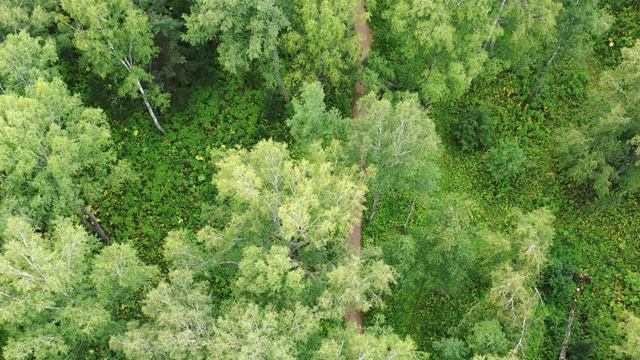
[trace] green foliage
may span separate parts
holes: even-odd
[[[3,275],[0,279],[0,321],[8,339],[2,354],[8,359],[49,359],[84,358],[97,349],[104,348],[110,335],[118,333],[122,328],[114,319],[113,313],[120,305],[119,301],[130,299],[140,288],[147,277],[157,273],[157,269],[141,264],[130,247],[119,245],[113,245],[105,249],[93,259],[92,252],[96,247],[96,240],[88,235],[69,220],[58,218],[52,231],[44,235],[35,231],[24,218],[10,218],[4,236],[4,244],[0,260],[0,269]]]
[[[143,303],[142,311],[151,320],[140,327],[136,328],[134,323],[129,324],[130,330],[119,336],[112,336],[109,344],[114,350],[122,352],[130,359],[152,359],[160,357],[165,357],[177,359],[205,359],[207,341],[213,334],[212,308],[205,284],[194,281],[192,272],[185,270],[176,270],[169,273],[170,283],[162,282],[154,289],[149,292]]]
[[[477,106],[472,108],[460,117],[455,119],[451,126],[453,135],[455,140],[459,145],[463,151],[471,152],[488,148],[493,144],[495,134],[496,122],[495,118],[490,110],[483,106]]]
[[[466,358],[469,354],[469,350],[465,342],[457,338],[445,338],[440,340],[433,342],[432,346],[435,352],[439,354],[439,358],[443,360],[461,360]]]
[[[387,192],[392,189],[397,190],[411,191],[418,195],[425,195],[437,189],[437,180],[439,176],[439,170],[435,162],[441,153],[440,140],[434,124],[420,104],[416,94],[404,94],[396,104],[387,99],[377,99],[376,93],[370,93],[359,100],[358,105],[361,116],[348,122],[348,138],[347,151],[354,163],[364,162],[369,166],[373,165],[377,170],[376,176],[371,177],[370,187]]]
[[[420,286],[424,290],[447,294],[453,296],[463,289],[470,279],[481,272],[479,268],[482,261],[490,261],[491,257],[498,256],[508,248],[508,244],[498,242],[491,244],[493,234],[481,234],[477,225],[473,220],[475,204],[466,200],[461,196],[453,194],[448,194],[443,196],[431,198],[425,205],[427,213],[424,217],[424,224],[419,230],[415,230],[413,235],[421,261],[410,268],[418,270],[411,271],[405,281],[409,281],[416,287]]]
[[[640,95],[640,81],[638,81],[640,72],[640,41],[633,48],[623,49],[623,62],[614,70],[603,73],[597,91],[593,93],[589,103],[588,117],[582,126],[560,129],[555,140],[555,149],[560,167],[565,170],[568,177],[577,184],[589,184],[601,198],[611,194],[621,194],[638,191],[638,183],[637,178],[639,173],[635,165],[638,142],[640,141],[636,105]]]
[[[31,303],[0,295],[0,345],[6,358],[248,358],[252,355],[274,358],[418,358],[415,348],[428,349],[435,338],[467,339],[469,349],[462,358],[490,359],[545,358],[556,356],[566,329],[566,316],[576,295],[572,273],[590,274],[594,279],[577,299],[569,357],[607,359],[635,355],[633,313],[638,314],[638,229],[635,168],[635,79],[633,50],[622,58],[620,48],[634,46],[638,7],[627,0],[598,5],[596,0],[443,2],[366,0],[374,31],[374,55],[365,60],[362,75],[355,75],[360,54],[353,33],[353,8],[358,4],[319,0],[293,2],[224,2],[216,11],[228,15],[232,10],[243,16],[223,18],[232,28],[202,35],[223,45],[231,33],[233,44],[246,45],[257,57],[236,54],[246,65],[241,76],[220,75],[208,46],[188,47],[178,41],[188,2],[135,0],[131,1],[84,2],[73,12],[104,23],[114,47],[129,50],[123,31],[141,35],[131,50],[149,49],[130,70],[113,56],[112,72],[102,72],[89,55],[107,59],[110,52],[87,50],[81,64],[69,38],[93,27],[58,9],[60,2],[7,0],[0,5],[1,68],[21,67],[25,82],[11,70],[0,74],[6,94],[0,97],[0,138],[6,142],[0,153],[0,228],[15,228],[11,214],[28,214],[22,231],[31,244],[58,241],[56,214],[73,214],[88,201],[101,206],[91,208],[118,244],[97,252],[93,241],[70,275],[61,261],[70,247],[38,246],[38,260],[65,277],[65,293],[37,290],[31,298],[55,302],[39,310]],[[286,194],[254,189],[278,208],[279,231],[269,210],[236,193],[220,198],[210,181],[215,170],[207,164],[209,148],[242,146],[248,149],[264,138],[291,141],[284,119],[288,117],[295,143],[276,174],[288,176]],[[402,134],[394,118],[403,99],[391,92],[405,90],[421,91],[438,131],[450,131],[441,156],[402,157],[375,142]],[[161,141],[121,95],[136,95],[151,82],[150,73],[172,81],[172,90],[184,94],[165,115],[172,133]],[[488,159],[470,149],[490,148],[494,122],[496,138],[518,138],[527,156],[519,174],[500,181],[484,169]],[[349,253],[343,242],[356,217],[348,208],[360,210],[365,181],[374,190],[385,187],[375,222],[363,222],[364,250],[359,256]],[[107,136],[105,115],[82,108],[55,89],[35,98],[36,79],[56,83],[54,37],[63,60],[59,68],[66,82],[89,103],[102,105],[112,122],[113,141]],[[332,106],[350,114],[354,78],[392,104],[374,104],[368,125],[343,119]],[[162,265],[169,274],[191,271],[179,284],[164,280],[153,295],[146,295],[162,275],[136,258],[133,248],[139,249],[145,260]],[[273,88],[320,80],[324,86],[306,85],[299,99],[286,110]],[[374,309],[364,314],[365,334],[344,326],[343,314],[355,302],[358,309]],[[615,200],[616,206],[594,210],[583,207],[594,188]],[[543,205],[557,215],[557,237],[552,245],[549,214],[513,215],[513,207],[528,212]],[[130,172],[118,173],[114,152],[135,166],[142,180],[111,188],[128,179]],[[347,183],[335,179],[346,179],[362,192],[335,206],[335,189]],[[593,87],[602,65],[590,56],[593,35],[598,59],[608,66],[623,65],[601,76],[602,86]],[[408,150],[412,155],[432,146],[424,132]],[[435,134],[421,107],[411,105],[427,134]],[[8,264],[19,271],[29,257],[14,252]],[[377,324],[382,306],[396,332]],[[505,337],[509,345],[498,350],[478,349]],[[80,119],[98,127],[75,128],[65,119]],[[553,134],[569,150],[550,152]],[[234,169],[261,174],[259,162]],[[616,17],[610,32],[600,35],[612,18],[603,15],[602,7]],[[22,238],[13,234],[2,251],[15,248]],[[5,267],[0,272],[3,295],[6,291],[5,274],[16,275]],[[443,192],[434,192],[436,164],[442,174],[438,183]],[[111,342],[120,354],[113,354],[107,345],[110,334],[122,342]],[[366,174],[355,175],[365,152]],[[190,59],[179,70],[182,53]],[[204,306],[205,316],[189,307]],[[22,319],[7,313],[19,308]],[[572,182],[558,174],[557,163]],[[382,128],[393,136],[375,135]],[[160,90],[151,84],[148,96]],[[46,166],[37,156],[48,155]],[[384,249],[381,259],[374,246]]]
[[[291,304],[300,298],[305,288],[306,282],[304,270],[298,267],[294,260],[289,257],[289,248],[282,246],[272,246],[267,252],[257,246],[244,247],[242,260],[238,263],[239,271],[239,276],[235,284],[239,291],[249,293],[259,299],[280,304]]]
[[[21,0],[7,0],[0,3],[0,37],[4,38],[9,34],[16,34],[24,30],[34,35],[40,35],[46,33],[47,28],[52,24],[55,16],[56,2],[44,0],[37,0],[25,2]]]
[[[118,82],[118,95],[135,98],[139,96],[143,99],[157,127],[163,132],[150,105],[165,109],[169,104],[169,95],[161,92],[160,88],[153,83],[153,78],[145,68],[157,53],[158,49],[154,46],[151,26],[148,16],[130,0],[90,1],[66,0],[61,2],[62,8],[74,19],[78,27],[74,32],[74,44],[82,53],[84,59],[100,77],[104,78],[108,76]],[[151,84],[146,91],[142,86],[142,82]]]
[[[331,141],[335,139],[343,139],[346,131],[344,121],[339,113],[336,109],[326,110],[324,99],[325,95],[322,86],[318,81],[311,83],[303,83],[302,88],[301,95],[293,99],[292,104],[295,112],[294,116],[286,121],[290,129],[292,136],[299,142],[301,147],[306,148],[310,147],[314,142],[320,142],[323,147],[328,147]]]
[[[627,358],[634,359],[640,359],[640,319],[633,314],[627,314],[626,319],[623,325],[624,327],[625,339],[623,343],[619,346],[615,346],[614,349],[616,353]]]
[[[319,304],[327,318],[340,319],[344,316],[345,310],[366,312],[375,307],[380,308],[385,307],[381,296],[391,292],[390,285],[395,282],[392,268],[383,261],[375,258],[377,254],[373,252],[372,256],[359,256],[353,255],[344,257],[341,263],[327,273],[328,283],[327,290],[319,297]]]
[[[524,69],[539,56],[540,51],[555,34],[556,19],[562,4],[552,0],[539,1],[534,5],[526,1],[492,2],[487,1],[465,2],[443,2],[427,3],[416,0],[405,0],[392,3],[382,16],[389,24],[388,38],[394,47],[389,53],[393,56],[392,62],[402,66],[396,66],[397,72],[406,85],[405,90],[420,90],[424,97],[436,102],[458,98],[467,91],[473,80],[483,75],[492,76],[505,69]]]
[[[467,341],[474,354],[479,355],[486,355],[490,354],[501,355],[505,355],[510,344],[502,330],[500,323],[496,319],[479,322],[474,325],[471,333],[467,339]]]
[[[528,160],[525,154],[525,150],[521,146],[517,138],[510,138],[506,139],[502,139],[486,153],[486,169],[496,181],[501,182],[512,181],[516,178],[523,172]]]
[[[284,34],[282,40],[285,51],[290,59],[290,65],[286,80],[290,87],[296,88],[305,82],[320,81],[334,89],[347,85],[352,86],[349,80],[354,77],[357,63],[362,51],[358,46],[356,37],[352,28],[358,2],[349,0],[302,0],[294,3],[291,19],[291,31]]]
[[[360,200],[364,194],[365,187],[354,182],[348,173],[339,175],[334,173],[332,164],[328,161],[326,153],[319,148],[312,152],[315,156],[308,160],[294,161],[290,158],[286,145],[269,141],[261,141],[250,152],[244,149],[230,150],[222,160],[216,163],[219,170],[214,182],[221,196],[232,198],[237,209],[251,208],[254,212],[237,213],[238,218],[233,222],[246,223],[243,230],[245,238],[251,238],[252,234],[258,241],[263,242],[262,233],[251,234],[250,229],[265,231],[257,226],[269,224],[268,232],[274,232],[283,241],[297,247],[305,245],[318,250],[334,246],[342,241],[347,235],[356,219],[354,209],[361,208]],[[252,222],[254,226],[245,226]]]
[[[282,68],[278,47],[280,32],[289,27],[290,22],[286,15],[287,11],[280,6],[276,0],[258,0],[244,1],[222,0],[207,1],[199,0],[193,8],[190,15],[185,15],[187,32],[183,39],[193,44],[201,44],[214,38],[221,43],[218,47],[219,59],[225,70],[235,73],[248,71],[252,62],[257,62],[261,72],[269,87],[280,86],[288,102],[288,95],[281,72]]]
[[[39,79],[45,81],[52,81],[57,74],[57,72],[53,67],[57,59],[55,42],[51,39],[44,40],[38,37],[33,38],[24,30],[17,34],[12,34],[8,35],[5,41],[0,44],[0,85],[3,92],[13,91],[24,95],[26,88],[32,86]]]
[[[184,20],[177,16],[186,5],[169,0],[135,0],[136,5],[140,7],[149,17],[149,21],[154,35],[154,43],[158,50],[156,57],[151,62],[151,72],[158,81],[163,84],[164,88],[170,87],[173,89],[177,88],[175,82],[185,82],[189,80],[186,77],[186,68],[190,67],[187,63],[185,55],[188,51],[187,47],[181,43],[181,37],[183,34]]]
[[[156,267],[144,265],[139,259],[134,249],[130,245],[124,244],[114,244],[103,249],[94,259],[94,266],[91,273],[90,278],[95,287],[95,294],[106,309],[115,310],[123,303],[127,300],[133,298],[140,289],[148,286],[153,280],[159,276],[159,272]]]
[[[409,338],[402,339],[388,328],[382,327],[379,323],[367,328],[367,331],[363,334],[359,334],[355,328],[350,326],[344,329],[331,333],[329,337],[323,341],[321,346],[314,355],[314,359],[349,359],[354,356],[361,358],[372,358],[377,359],[388,358],[408,360],[422,358],[416,350],[413,341]]]
[[[0,96],[0,171],[4,174],[0,186],[5,195],[2,199],[3,211],[15,214],[25,214],[36,224],[44,226],[57,216],[68,216],[79,212],[81,206],[98,201],[106,190],[118,188],[133,178],[128,163],[117,161],[105,116],[101,110],[84,107],[77,96],[70,96],[61,80],[56,78],[52,83],[38,81],[26,91],[26,96],[10,94]]]
[[[215,335],[210,343],[209,354],[217,358],[230,360],[237,359],[247,360],[256,358],[293,359],[298,359],[296,346],[307,341],[311,334],[318,330],[319,326],[318,319],[312,311],[298,304],[291,309],[284,310],[279,313],[270,308],[262,309],[254,304],[244,304],[240,302],[229,309],[227,313],[216,321]]]
[[[610,28],[605,33],[600,35],[594,42],[593,47],[599,60],[609,67],[613,67],[619,64],[622,60],[621,49],[625,48],[632,47],[640,37],[640,29],[637,20],[640,11],[635,0],[618,0],[599,4],[604,10],[613,15]]]

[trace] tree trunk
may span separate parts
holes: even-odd
[[[560,352],[558,360],[566,360],[567,352],[571,335],[571,331],[574,319],[574,314],[577,303],[577,299],[574,299],[571,310],[568,317],[568,323],[564,341],[563,340],[562,347],[561,352]]]
[[[93,225],[90,229],[96,233],[101,239],[105,244],[108,244],[110,239],[109,238],[103,230],[94,214],[90,211],[88,210],[86,206],[82,206],[82,210],[90,219]],[[86,227],[87,223],[86,219],[83,219],[83,223],[84,223]]]
[[[273,50],[275,71],[276,78],[280,87],[286,102],[287,103],[291,102],[290,101],[290,96],[283,80],[280,72],[281,66],[279,55],[277,50],[274,46]]]
[[[569,24],[565,28],[557,46],[555,50],[552,54],[550,58],[546,61],[538,77],[538,85],[534,91],[529,97],[527,101],[531,102],[531,101],[537,97],[541,89],[541,83],[540,85],[541,80],[546,73],[549,66],[553,63],[557,56],[562,45],[564,38],[568,37],[571,28],[576,18],[574,16]],[[579,6],[579,1],[580,0],[576,1],[576,6]]]
[[[370,223],[374,218],[375,213],[377,208],[377,206],[379,199],[381,191],[381,187],[379,186],[376,193],[373,204],[371,213],[368,220],[369,220]]]
[[[410,211],[407,217],[404,225],[404,229],[406,229],[408,225],[409,221],[413,211],[414,211],[415,204],[417,199],[418,195],[415,195],[412,203]]]
[[[137,79],[136,82],[141,96],[153,120],[154,124],[159,131],[164,135],[166,135],[166,131],[165,130],[160,124],[147,98],[144,91],[143,87],[142,87],[139,79]]]
[[[495,21],[494,21],[489,34],[483,43],[482,50],[486,50],[487,47],[491,41],[491,40],[493,36],[493,31],[497,26],[500,21],[502,13],[503,10],[506,4],[507,0],[503,0],[501,4],[500,10],[498,11],[498,15]]]
[[[620,165],[616,170],[616,175],[620,175],[623,171],[633,163],[635,163],[635,161],[637,157],[637,148],[633,148],[630,154],[623,164]]]

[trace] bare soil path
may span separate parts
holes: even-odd
[[[365,14],[366,10],[363,2],[361,1],[356,13],[355,26],[355,32],[358,39],[358,43],[362,52],[360,59],[361,63],[370,54],[370,49],[372,32],[366,21]],[[360,252],[362,240],[362,227],[363,214],[360,210],[358,214],[358,221],[352,230],[347,240],[347,244],[351,246],[354,253]],[[360,311],[350,310],[345,315],[345,321],[348,323],[356,323],[361,334],[363,330],[362,315]],[[365,90],[363,85],[357,82],[354,91],[354,118],[358,118],[360,114],[356,101],[358,97],[364,95]],[[365,162],[363,158],[360,164],[361,171],[365,166]],[[358,68],[358,73],[362,73],[362,65]]]

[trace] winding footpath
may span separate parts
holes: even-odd
[[[372,32],[367,23],[365,14],[366,10],[362,0],[356,12],[355,27],[355,32],[358,39],[358,43],[362,52],[359,60],[360,64],[370,53],[371,38]],[[348,237],[347,244],[350,245],[354,253],[359,253],[361,248],[362,238],[362,228],[363,212],[359,211],[358,215],[358,220]],[[354,323],[358,326],[359,333],[363,333],[362,312],[352,309],[345,314],[345,320],[347,324]],[[359,82],[357,82],[354,89],[354,108],[353,113],[354,118],[360,117],[360,112],[357,106],[357,98],[364,95],[364,86]],[[365,161],[363,158],[360,163],[360,169],[364,171],[365,165]],[[358,68],[358,73],[362,73],[362,65]],[[362,202],[365,202],[363,197]]]

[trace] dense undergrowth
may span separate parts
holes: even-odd
[[[575,114],[585,102],[589,84],[594,81],[593,69],[564,58],[553,68],[551,83],[531,102],[529,96],[536,76],[533,68],[530,77],[505,74],[487,83],[477,83],[465,98],[456,103],[437,105],[430,114],[435,120],[446,147],[442,160],[441,191],[431,197],[441,197],[452,192],[470,197],[477,205],[476,220],[496,230],[504,229],[514,208],[529,210],[545,206],[556,215],[556,237],[549,256],[549,264],[539,285],[547,318],[537,328],[539,342],[527,356],[531,359],[556,359],[566,332],[567,317],[574,299],[578,300],[569,356],[576,359],[583,358],[605,359],[615,357],[611,346],[622,342],[619,327],[625,309],[635,311],[639,309],[637,273],[640,262],[640,241],[637,234],[640,222],[633,214],[638,211],[638,196],[626,196],[607,206],[595,201],[593,192],[585,187],[571,185],[556,168],[550,146],[550,139],[555,129],[576,123]],[[454,334],[481,300],[477,285],[470,281],[466,283],[457,297],[435,291],[425,292],[404,283],[402,277],[389,301],[389,308],[384,312],[389,322],[399,333],[411,335],[422,348],[429,349],[432,341]],[[451,127],[458,119],[478,105],[488,108],[495,119],[494,143],[502,139],[516,139],[525,149],[527,164],[517,176],[504,180],[496,179],[487,169],[487,149],[463,153]],[[423,226],[423,219],[430,217],[429,208],[418,206],[408,228],[402,228],[409,208],[400,204],[409,204],[411,199],[397,193],[394,198],[382,199],[375,221],[364,228],[373,243],[384,243],[384,239]],[[576,297],[576,285],[572,278],[575,273],[592,277],[591,284],[584,284],[584,293]],[[599,54],[606,65],[613,55]],[[615,54],[616,48],[604,49]]]
[[[448,193],[464,194],[474,202],[473,221],[486,224],[493,230],[505,229],[510,212],[516,208],[526,211],[544,206],[552,210],[556,217],[556,238],[540,288],[545,305],[546,320],[536,327],[539,342],[535,352],[527,354],[530,359],[550,359],[557,356],[566,330],[567,316],[575,295],[574,272],[594,278],[579,299],[570,352],[576,356],[587,348],[594,359],[612,358],[611,346],[622,341],[618,326],[625,308],[637,310],[640,303],[632,291],[638,287],[632,272],[640,271],[640,243],[637,236],[640,220],[630,215],[639,210],[636,196],[623,197],[616,205],[601,210],[593,205],[593,196],[587,188],[569,185],[555,167],[549,142],[554,129],[573,124],[572,114],[579,110],[585,99],[588,83],[593,80],[593,72],[584,66],[564,59],[553,68],[553,87],[545,88],[532,102],[527,101],[536,75],[532,68],[530,78],[507,73],[487,83],[478,83],[465,98],[455,103],[437,105],[430,112],[444,141],[446,150],[441,159],[442,174],[439,192],[430,196],[437,199]],[[162,262],[161,245],[169,229],[182,228],[197,230],[209,221],[207,208],[216,203],[216,192],[211,180],[210,149],[221,146],[249,146],[264,138],[286,139],[286,130],[281,120],[284,116],[268,91],[243,88],[242,82],[220,77],[215,87],[199,86],[192,89],[185,106],[172,108],[164,117],[169,135],[163,138],[155,131],[144,112],[140,111],[111,124],[119,155],[134,165],[140,179],[119,193],[106,195],[97,211],[106,228],[112,232],[114,241],[134,243],[147,263]],[[415,274],[412,282],[405,279],[413,272],[429,271],[418,267],[399,271],[399,280],[384,312],[386,323],[403,335],[410,335],[422,349],[431,351],[432,341],[455,333],[482,298],[477,281],[482,281],[484,275],[469,279],[458,290],[463,296],[417,287],[415,281],[425,281]],[[478,105],[487,107],[495,119],[495,139],[518,139],[528,159],[527,164],[517,176],[504,180],[495,179],[486,169],[486,149],[462,153],[451,130],[452,124],[464,112]],[[429,225],[429,208],[419,201],[405,230],[404,224],[411,209],[411,195],[392,193],[382,196],[374,221],[364,224],[365,243],[380,245],[385,249],[385,241]],[[220,278],[216,286],[224,294],[225,279]]]
[[[431,105],[430,114],[444,143],[445,150],[440,160],[440,190],[412,204],[413,195],[397,192],[382,194],[373,222],[363,221],[364,243],[382,246],[386,260],[391,264],[407,262],[398,258],[405,251],[416,259],[411,267],[396,269],[398,280],[383,312],[387,323],[402,335],[411,335],[421,350],[432,351],[432,341],[458,333],[460,327],[469,327],[468,321],[484,295],[489,275],[478,268],[462,280],[452,292],[428,283],[440,275],[420,260],[429,255],[431,234],[428,230],[434,223],[435,201],[455,202],[459,196],[468,200],[468,223],[494,231],[508,230],[510,217],[516,208],[526,212],[545,206],[556,216],[556,236],[542,280],[538,285],[544,304],[545,320],[536,324],[533,351],[526,355],[531,359],[556,359],[566,332],[567,316],[574,299],[578,299],[570,355],[577,359],[589,351],[589,358],[604,359],[614,358],[611,346],[622,342],[619,327],[625,309],[639,313],[640,267],[640,218],[634,215],[640,208],[638,196],[624,196],[608,206],[598,203],[589,187],[572,185],[558,170],[551,151],[551,138],[557,128],[574,125],[579,120],[574,115],[584,106],[589,88],[601,69],[618,64],[621,49],[639,37],[638,13],[633,1],[622,1],[610,7],[618,19],[603,38],[594,40],[595,58],[586,63],[578,63],[560,56],[536,97],[531,95],[539,80],[535,66],[527,73],[503,73],[495,78],[475,82],[467,95],[455,101]],[[271,91],[249,86],[246,81],[215,69],[202,74],[203,82],[184,86],[183,95],[161,118],[169,135],[160,136],[139,104],[120,100],[98,92],[90,77],[74,83],[78,71],[66,71],[69,86],[110,111],[111,127],[119,158],[129,161],[139,179],[116,193],[105,192],[103,200],[93,209],[114,241],[134,244],[145,263],[162,264],[162,244],[169,230],[184,228],[195,231],[207,224],[215,224],[215,206],[220,205],[212,179],[211,150],[218,147],[251,146],[261,139],[290,140],[284,120],[289,114],[278,96]],[[486,138],[465,150],[457,120],[480,108],[487,112]],[[496,177],[490,162],[511,161],[512,153],[524,159],[507,175]],[[592,279],[577,297],[573,274],[581,274]],[[229,283],[220,276],[213,288],[223,297]],[[490,156],[490,149],[501,142],[506,143],[504,156]],[[331,102],[343,110],[352,98],[344,94]],[[406,233],[422,241],[411,243],[402,241]],[[379,320],[376,314],[368,314],[364,321],[369,324]],[[387,52],[393,45],[381,43],[376,51]],[[381,20],[374,17],[372,21],[374,28]],[[366,204],[374,202],[371,192]]]

